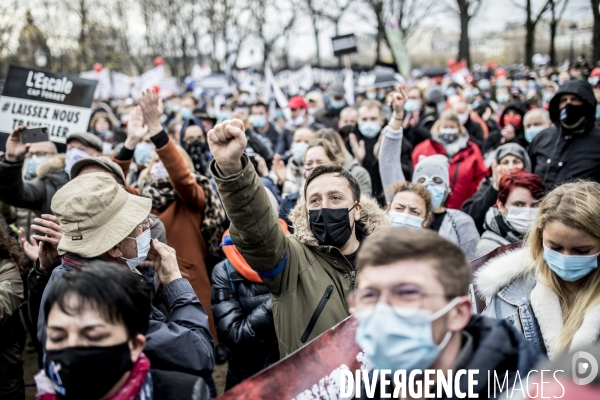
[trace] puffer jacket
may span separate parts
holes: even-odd
[[[212,307],[220,343],[225,345],[229,351],[226,391],[230,388],[279,360],[278,344],[273,319],[271,296],[269,290],[263,283],[253,282],[245,278],[237,270],[227,259],[215,266],[212,275],[213,286]]]
[[[533,262],[530,248],[524,247],[517,250],[505,253],[491,260],[475,272],[474,285],[477,291],[486,301],[486,306],[482,315],[507,321],[520,331],[528,342],[552,359],[556,356],[555,345],[563,324],[563,315],[558,297],[551,288],[540,283],[536,278],[534,272],[529,272]],[[600,333],[600,304],[587,310],[582,325],[574,335],[569,351],[577,350],[590,345],[597,341]]]
[[[528,149],[532,164],[532,171],[543,179],[547,191],[564,183],[580,179],[589,179],[600,183],[600,126],[594,125],[597,102],[590,84],[583,80],[572,80],[564,83],[550,102],[549,111],[551,119],[556,126],[548,128],[536,135]],[[586,118],[581,127],[574,131],[568,131],[561,126],[560,119],[559,103],[562,94],[574,94],[581,98],[586,106]]]
[[[69,176],[64,170],[64,166],[65,154],[58,154],[45,161],[38,166],[36,173],[38,177],[30,181],[25,181],[22,173],[23,165],[23,161],[13,163],[6,160],[3,155],[0,159],[0,199],[6,203],[16,207],[31,209],[46,214],[53,214],[50,207],[52,198],[56,192],[69,181]]]
[[[278,222],[278,217],[271,207],[268,196],[247,156],[242,155],[243,170],[225,178],[213,160],[211,170],[231,223],[231,239],[247,262],[259,275],[271,293],[275,326],[279,342],[280,357],[285,357],[319,335],[349,316],[346,297],[355,288],[356,271],[339,249],[331,246],[320,246],[310,230],[308,214],[305,202],[298,202],[290,218],[294,226],[295,234],[287,237]],[[364,197],[360,200],[364,208],[358,225],[361,236],[368,235],[381,228],[390,225],[389,219],[372,198]]]

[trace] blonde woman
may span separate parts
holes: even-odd
[[[422,156],[429,156],[439,154],[446,156],[449,162],[450,188],[450,193],[447,199],[446,208],[459,210],[464,202],[472,197],[478,189],[480,183],[489,173],[479,147],[471,141],[465,128],[460,122],[457,115],[450,111],[444,111],[431,129],[432,138],[424,141],[416,146],[412,154],[413,166],[417,164]]]
[[[580,181],[563,185],[555,189],[542,201],[538,216],[522,249],[501,256],[492,260],[476,273],[475,282],[477,290],[486,298],[487,306],[482,315],[504,319],[521,331],[525,338],[547,354],[551,360],[566,351],[572,351],[591,344],[597,340],[600,332],[600,271],[597,267],[600,250],[600,184],[588,181]]]

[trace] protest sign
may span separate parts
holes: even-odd
[[[65,144],[67,135],[71,132],[87,132],[91,111],[90,107],[92,103],[97,82],[76,76],[29,68],[10,66],[5,85],[0,100],[0,132],[11,132],[20,125],[27,125],[28,127],[47,126],[51,141]]]

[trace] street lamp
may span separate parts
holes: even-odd
[[[573,39],[578,27],[576,23],[574,22],[572,23],[571,23],[569,27],[570,35],[570,64],[572,65],[574,62],[574,48]]]
[[[36,66],[40,67],[41,68],[45,67],[47,64],[47,57],[45,53],[42,49],[38,49],[34,54],[35,62]]]

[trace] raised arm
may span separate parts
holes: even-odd
[[[234,244],[251,267],[256,270],[272,292],[278,295],[283,277],[291,272],[286,267],[289,246],[285,235],[280,226],[265,189],[247,156],[243,154],[247,143],[243,125],[239,119],[221,123],[208,133],[208,142],[214,159],[211,165],[211,171],[222,199],[224,206],[231,221],[230,236]]]
[[[383,137],[379,152],[379,169],[382,182],[386,197],[386,201],[390,202],[389,194],[387,190],[390,185],[395,182],[401,182],[406,180],[401,163],[403,136],[402,121],[404,112],[403,108],[407,97],[404,89],[398,87],[398,91],[392,94],[391,99],[391,105],[393,109],[393,115],[391,120],[384,130]]]

